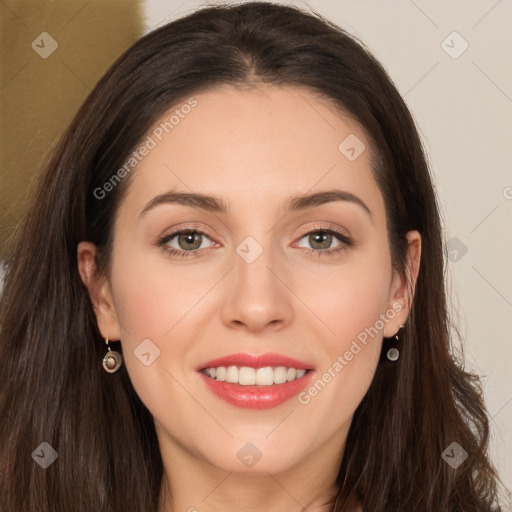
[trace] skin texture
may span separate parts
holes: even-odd
[[[296,512],[303,509],[318,512],[333,509],[325,504],[337,492],[334,484],[353,414],[368,389],[378,362],[383,337],[393,337],[408,316],[410,299],[405,283],[392,268],[383,198],[371,173],[370,143],[357,123],[302,88],[264,86],[248,91],[223,86],[194,96],[199,104],[173,128],[137,166],[115,222],[111,275],[104,279],[93,272],[94,245],[86,241],[78,245],[79,270],[92,298],[102,336],[121,341],[124,361],[136,391],[154,418],[165,470],[160,511],[224,511],[228,510]],[[208,360],[237,352],[276,352],[309,362],[320,376],[348,349],[359,334],[392,309],[395,314],[315,397],[303,406],[295,397],[276,408],[260,411],[239,409],[220,400],[206,388],[195,368]],[[151,198],[171,190],[209,194],[223,198],[229,213],[214,213],[178,204],[161,204],[139,216]],[[358,196],[372,212],[371,218],[361,206],[347,201],[332,202],[302,211],[284,212],[289,197],[337,188]],[[186,258],[168,255],[158,245],[158,239],[192,223],[207,235],[179,242],[178,235],[166,244],[186,252],[201,246],[197,255]],[[334,236],[323,240],[307,235],[320,229],[339,229],[355,241],[338,254],[317,254],[343,244]],[[421,236],[415,231],[409,233],[408,271],[415,285],[421,252]],[[352,162],[337,147],[349,134],[355,134],[367,148]],[[159,348],[161,355],[146,367],[133,353],[146,338]],[[264,251],[250,264],[235,249],[250,235]],[[249,441],[262,453],[261,459],[249,469],[236,454]]]

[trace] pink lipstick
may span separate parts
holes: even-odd
[[[315,373],[314,369],[311,364],[275,353],[256,354],[238,353],[208,361],[197,368],[201,378],[211,392],[228,403],[241,408],[262,410],[278,406],[300,393],[311,381]]]

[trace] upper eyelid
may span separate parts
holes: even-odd
[[[316,225],[308,228],[302,232],[300,236],[304,236],[312,232],[321,231],[331,231],[340,235],[346,238],[352,238],[351,234],[350,234],[346,228],[337,228],[330,226],[317,223]]]

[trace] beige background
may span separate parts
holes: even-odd
[[[507,486],[512,489],[512,330],[510,324],[512,313],[512,174],[511,170],[512,142],[512,2],[508,0],[423,1],[419,0],[311,0],[287,2],[304,7],[311,7],[362,39],[387,69],[417,120],[435,178],[445,220],[450,297],[464,337],[467,366],[482,374],[487,404],[491,415],[493,458]],[[201,6],[207,2],[147,0],[139,5],[136,1],[35,1],[1,0],[0,5],[1,68],[0,85],[1,142],[0,149],[0,256],[6,252],[6,243],[25,211],[33,190],[33,182],[40,164],[88,92],[110,63],[141,34]],[[43,60],[31,47],[31,43],[44,31],[50,33],[60,46],[49,58]],[[466,40],[468,47],[458,58],[452,58],[464,45]]]

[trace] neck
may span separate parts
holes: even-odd
[[[346,432],[338,432],[326,443],[303,459],[287,469],[279,472],[264,471],[252,472],[225,471],[170,439],[160,430],[160,446],[164,468],[159,503],[158,512],[225,512],[242,510],[246,512],[310,512],[333,512],[338,489],[336,482],[341,461]]]
[[[270,512],[333,512],[338,490],[335,484],[316,492],[314,498],[305,504],[290,493],[274,475],[262,475],[250,477],[251,481],[240,482],[239,478],[233,477],[234,473],[229,473],[216,483],[216,487],[212,486],[210,493],[190,500],[186,503],[183,499],[173,494],[168,480],[164,475],[160,496],[158,512],[217,512],[229,510],[242,510],[249,512],[259,512],[263,510]],[[220,489],[230,480],[230,489],[237,488],[236,492]],[[263,495],[256,488],[268,490]]]

